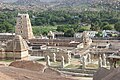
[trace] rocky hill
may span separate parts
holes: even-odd
[[[16,0],[0,0],[0,2],[7,3],[12,3],[18,1]]]
[[[83,4],[83,7],[86,7],[87,4],[87,7],[90,7],[90,5],[105,4],[109,4],[113,6],[114,5],[120,4],[120,0],[47,0],[45,3],[45,0],[18,0],[14,3],[20,5],[35,5],[35,6],[39,5],[43,7],[47,7],[49,9],[58,9],[58,10],[62,8],[67,8],[65,7],[70,8],[71,6],[72,9],[76,9],[77,6],[77,10],[82,7]],[[110,6],[108,5],[107,5],[108,7]]]
[[[120,2],[120,0],[0,0],[0,2],[9,2],[7,3],[12,2],[10,3],[15,2],[17,4],[39,4],[40,2],[40,4],[44,2],[44,3],[48,2],[46,3],[52,3],[50,2],[56,3],[60,3],[71,4],[69,5],[73,4],[84,3],[102,3],[100,2],[109,3],[113,3]]]
[[[0,4],[1,2],[6,3],[4,2],[10,3],[14,3],[10,5],[11,4],[5,4],[5,5],[8,9],[10,6],[10,9],[23,10],[27,11],[30,10],[38,11],[51,10],[62,10],[76,12],[80,12],[84,10],[88,10],[91,11],[89,10],[94,11],[92,10],[96,11],[100,9],[102,5],[103,7],[104,5],[105,9],[110,8],[114,10],[117,4],[117,8],[118,6],[120,10],[120,0],[3,0],[5,1],[1,0],[0,0]],[[4,8],[4,5],[3,6]]]
[[[44,4],[42,3],[51,4],[51,3],[54,4],[52,3],[57,4],[72,5],[74,5],[78,4],[76,5],[83,3],[89,3],[94,0],[45,0],[47,1],[43,0],[18,0],[14,3],[18,4],[22,5],[20,4],[24,5],[31,4],[37,4],[35,5],[40,4]]]
[[[14,3],[20,5],[34,5],[45,4],[44,2],[41,2],[41,0],[18,0]]]

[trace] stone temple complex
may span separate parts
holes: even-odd
[[[52,63],[60,62],[60,64],[57,63],[57,68],[63,69],[63,71],[65,66],[66,68],[66,65],[79,64],[76,66],[80,66],[76,69],[71,69],[65,69],[65,71],[68,71],[66,74],[72,75],[76,75],[77,74],[73,74],[79,72],[86,72],[85,76],[93,76],[94,71],[95,73],[96,66],[97,68],[106,67],[112,69],[112,68],[116,68],[118,66],[117,64],[119,60],[120,62],[120,57],[119,52],[120,54],[119,48],[120,50],[120,45],[119,40],[93,40],[89,37],[89,33],[86,31],[85,30],[82,34],[82,38],[78,39],[72,38],[55,38],[55,34],[52,32],[48,33],[49,38],[46,39],[34,37],[32,30],[30,19],[28,14],[18,14],[17,19],[15,34],[8,34],[10,35],[1,34],[0,39],[1,43],[0,48],[0,59],[24,60],[28,59],[29,60],[38,60],[43,59],[48,67],[56,67],[51,65],[54,64]],[[88,65],[95,65],[95,68],[91,67],[94,69],[90,70],[91,66]],[[77,60],[78,62],[76,63],[73,61]],[[33,57],[34,57],[34,59],[30,58]],[[73,71],[74,72],[72,74],[71,72]],[[70,70],[70,72],[69,74],[68,72]]]

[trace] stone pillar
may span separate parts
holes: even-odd
[[[61,68],[64,68],[65,62],[64,61],[64,57],[62,55],[61,64]]]
[[[110,67],[110,69],[112,69],[116,68],[116,61],[112,60],[114,59],[109,59]]]
[[[103,55],[102,58],[103,56],[103,61],[102,62],[105,67],[107,63],[106,62],[106,55],[104,53]]]
[[[49,66],[50,66],[50,57],[48,55],[46,58],[46,65]]]
[[[70,61],[71,57],[69,53],[67,55],[67,63],[70,64]]]
[[[85,69],[86,63],[85,57],[83,55],[82,62],[82,69]]]
[[[109,61],[110,65],[110,69],[111,69],[115,68],[113,66],[113,62],[111,61]]]
[[[56,55],[57,54],[53,53],[53,62],[56,62]]]
[[[2,47],[1,50],[1,54],[0,52],[1,56],[1,59],[4,60],[5,60],[6,54],[5,55],[5,51]]]
[[[99,58],[98,63],[100,69],[102,66],[102,59],[100,54],[99,56]]]
[[[114,61],[114,68],[117,68],[117,63],[118,62]]]
[[[87,56],[87,61],[90,62],[91,62],[91,54],[89,52]]]

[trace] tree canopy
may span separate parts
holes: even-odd
[[[115,27],[114,25],[115,30],[120,32],[120,22],[115,23]]]

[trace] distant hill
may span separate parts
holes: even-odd
[[[104,9],[109,8],[110,8],[114,10],[116,6],[117,5],[118,5],[117,8],[118,6],[120,10],[120,0],[0,0],[0,2],[4,2],[5,3],[5,2],[9,3],[13,3],[13,4],[9,6],[13,7],[13,9],[16,9],[16,6],[19,10],[21,8],[27,10],[37,10],[35,9],[40,10],[38,9],[45,10],[63,10],[79,12],[85,10],[89,10],[96,11],[100,10],[101,6],[103,6],[106,8]],[[22,7],[21,7],[17,5],[22,5]],[[5,4],[7,5],[8,5],[10,4]],[[15,7],[14,5],[15,3]]]
[[[43,3],[40,1],[42,0],[18,0],[14,3],[20,5],[29,5],[34,4],[35,5]]]
[[[63,2],[67,3],[71,3],[75,2],[78,3],[76,2],[80,3],[78,2],[83,3],[90,3],[97,2],[98,3],[102,1],[103,2],[109,2],[107,3],[117,2],[118,1],[119,3],[120,0],[0,0],[0,2],[12,2],[21,3],[19,4],[24,3],[35,3],[39,2],[37,3],[42,2],[60,2],[58,3],[62,2],[63,4]]]
[[[51,4],[52,2],[52,5],[55,4],[53,5],[58,4],[69,6],[68,5],[70,6],[75,5],[79,5],[84,3],[89,4],[91,4],[96,3],[94,4],[101,3],[108,3],[113,4],[111,3],[116,3],[120,2],[120,0],[8,0],[4,0],[5,3],[5,1],[7,2],[11,2],[9,1],[14,2],[16,3],[14,4],[24,5],[28,5],[35,4],[33,5],[44,4]],[[1,1],[4,1],[3,0],[0,0]]]
[[[69,5],[73,5],[83,3],[90,3],[94,0],[18,0],[14,3],[18,4],[22,5],[20,4],[24,5],[33,4],[40,4],[44,2],[49,3],[62,4]],[[8,1],[9,1],[10,0],[8,0]]]
[[[16,0],[0,0],[0,2],[8,3],[12,3],[18,1]]]

